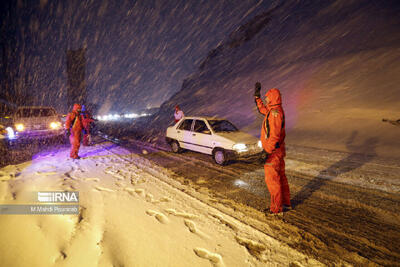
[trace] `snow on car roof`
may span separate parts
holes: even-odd
[[[227,119],[217,117],[201,116],[187,116],[189,117],[184,117],[184,119],[198,119],[213,120],[225,120]]]

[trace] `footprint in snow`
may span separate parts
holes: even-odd
[[[136,181],[137,184],[145,183],[146,181],[146,179],[142,178]]]
[[[57,174],[57,172],[45,171],[36,171],[35,173],[36,175],[47,176],[53,175]]]
[[[5,176],[0,176],[0,181],[7,181],[12,179],[14,177],[11,175],[3,175]]]
[[[147,210],[146,213],[147,214],[150,216],[154,216],[159,222],[163,224],[167,224],[169,221],[167,217],[163,214],[159,212],[152,210]]]
[[[153,203],[154,201],[153,195],[149,193],[146,193],[146,194],[145,198],[147,202]]]
[[[195,248],[194,251],[197,256],[201,258],[209,260],[214,266],[224,266],[222,259],[222,258],[219,254],[210,252],[207,250],[203,248]]]
[[[123,189],[132,195],[135,193],[140,196],[145,198],[146,201],[154,204],[162,202],[169,202],[173,201],[171,199],[167,197],[163,197],[158,200],[155,200],[152,194],[148,193],[146,193],[144,189],[138,188],[132,189],[134,188],[126,188],[126,187]]]
[[[144,189],[136,188],[138,189],[134,189],[134,190],[138,195],[143,197],[144,195],[145,197],[145,193]]]
[[[135,190],[136,189],[130,188],[124,188],[124,190],[128,192],[130,195],[134,195],[136,193]]]
[[[98,182],[101,180],[98,178],[84,178],[85,181],[91,181]]]
[[[166,209],[165,211],[169,214],[179,217],[184,217],[182,218],[191,219],[196,218],[199,216],[192,214],[183,212],[179,212],[174,209]]]
[[[171,202],[172,200],[170,198],[166,197],[163,197],[158,200],[161,202]]]
[[[54,166],[49,165],[47,166],[41,166],[41,168],[34,173],[37,175],[52,175],[57,174],[57,168]]]
[[[107,171],[106,169],[105,173],[109,174],[120,180],[124,180],[126,178],[122,175],[121,175],[117,172],[111,171]]]
[[[255,257],[259,260],[262,260],[262,253],[266,250],[266,246],[258,242],[248,239],[237,236],[235,236],[237,243],[245,247],[250,254]]]
[[[124,187],[125,186],[122,182],[116,181],[115,184],[116,185],[119,187]]]
[[[205,234],[199,230],[197,228],[194,222],[190,220],[186,220],[188,219],[184,220],[184,223],[187,228],[188,228],[191,233],[196,234],[201,237],[204,238],[210,239],[209,238],[206,234]]]
[[[114,190],[107,188],[98,186],[94,188],[99,191],[114,192]]]
[[[69,171],[65,172],[64,175],[65,176],[68,178],[75,180],[77,179],[70,174],[73,172],[75,172],[75,168],[71,167]]]
[[[238,229],[238,227],[233,223],[229,221],[222,216],[217,214],[211,214],[211,216],[212,216],[219,220],[220,222],[221,223],[232,229],[232,230],[236,232]]]

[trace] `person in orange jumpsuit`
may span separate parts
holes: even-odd
[[[89,146],[91,142],[91,132],[92,124],[94,121],[94,119],[92,118],[90,113],[86,109],[85,105],[82,105],[82,113],[83,130],[83,138],[82,142],[83,146]]]
[[[261,130],[261,137],[262,146],[267,156],[264,167],[265,173],[265,180],[271,197],[269,213],[274,214],[282,212],[285,210],[291,209],[289,185],[285,173],[285,164],[284,157],[286,156],[285,145],[285,117],[282,105],[281,95],[279,90],[275,88],[268,90],[265,98],[267,105],[265,106],[261,98],[260,92],[261,88],[261,84],[258,81],[255,85],[255,100],[258,109],[261,114],[265,115]]]
[[[70,158],[77,159],[79,159],[78,153],[80,145],[81,138],[81,134],[83,129],[83,121],[81,113],[81,105],[77,104],[74,104],[72,112],[68,114],[65,125],[65,128],[69,137],[70,142],[71,146],[70,154]]]

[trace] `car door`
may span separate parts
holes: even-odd
[[[199,152],[208,154],[212,154],[212,134],[210,130],[204,120],[196,119],[194,123],[192,134],[193,145],[195,150]]]
[[[183,148],[193,150],[192,131],[193,121],[195,120],[191,119],[184,119],[181,123],[177,128],[177,138],[180,143],[180,146]]]

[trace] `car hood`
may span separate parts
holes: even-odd
[[[259,139],[249,134],[248,134],[244,132],[238,131],[236,132],[222,132],[214,133],[217,135],[224,138],[234,142],[235,143],[253,144],[257,143]]]
[[[18,118],[14,119],[14,123],[32,124],[35,123],[49,123],[55,121],[60,121],[59,117],[57,116],[49,116],[45,117],[33,117],[25,118],[27,117]]]

